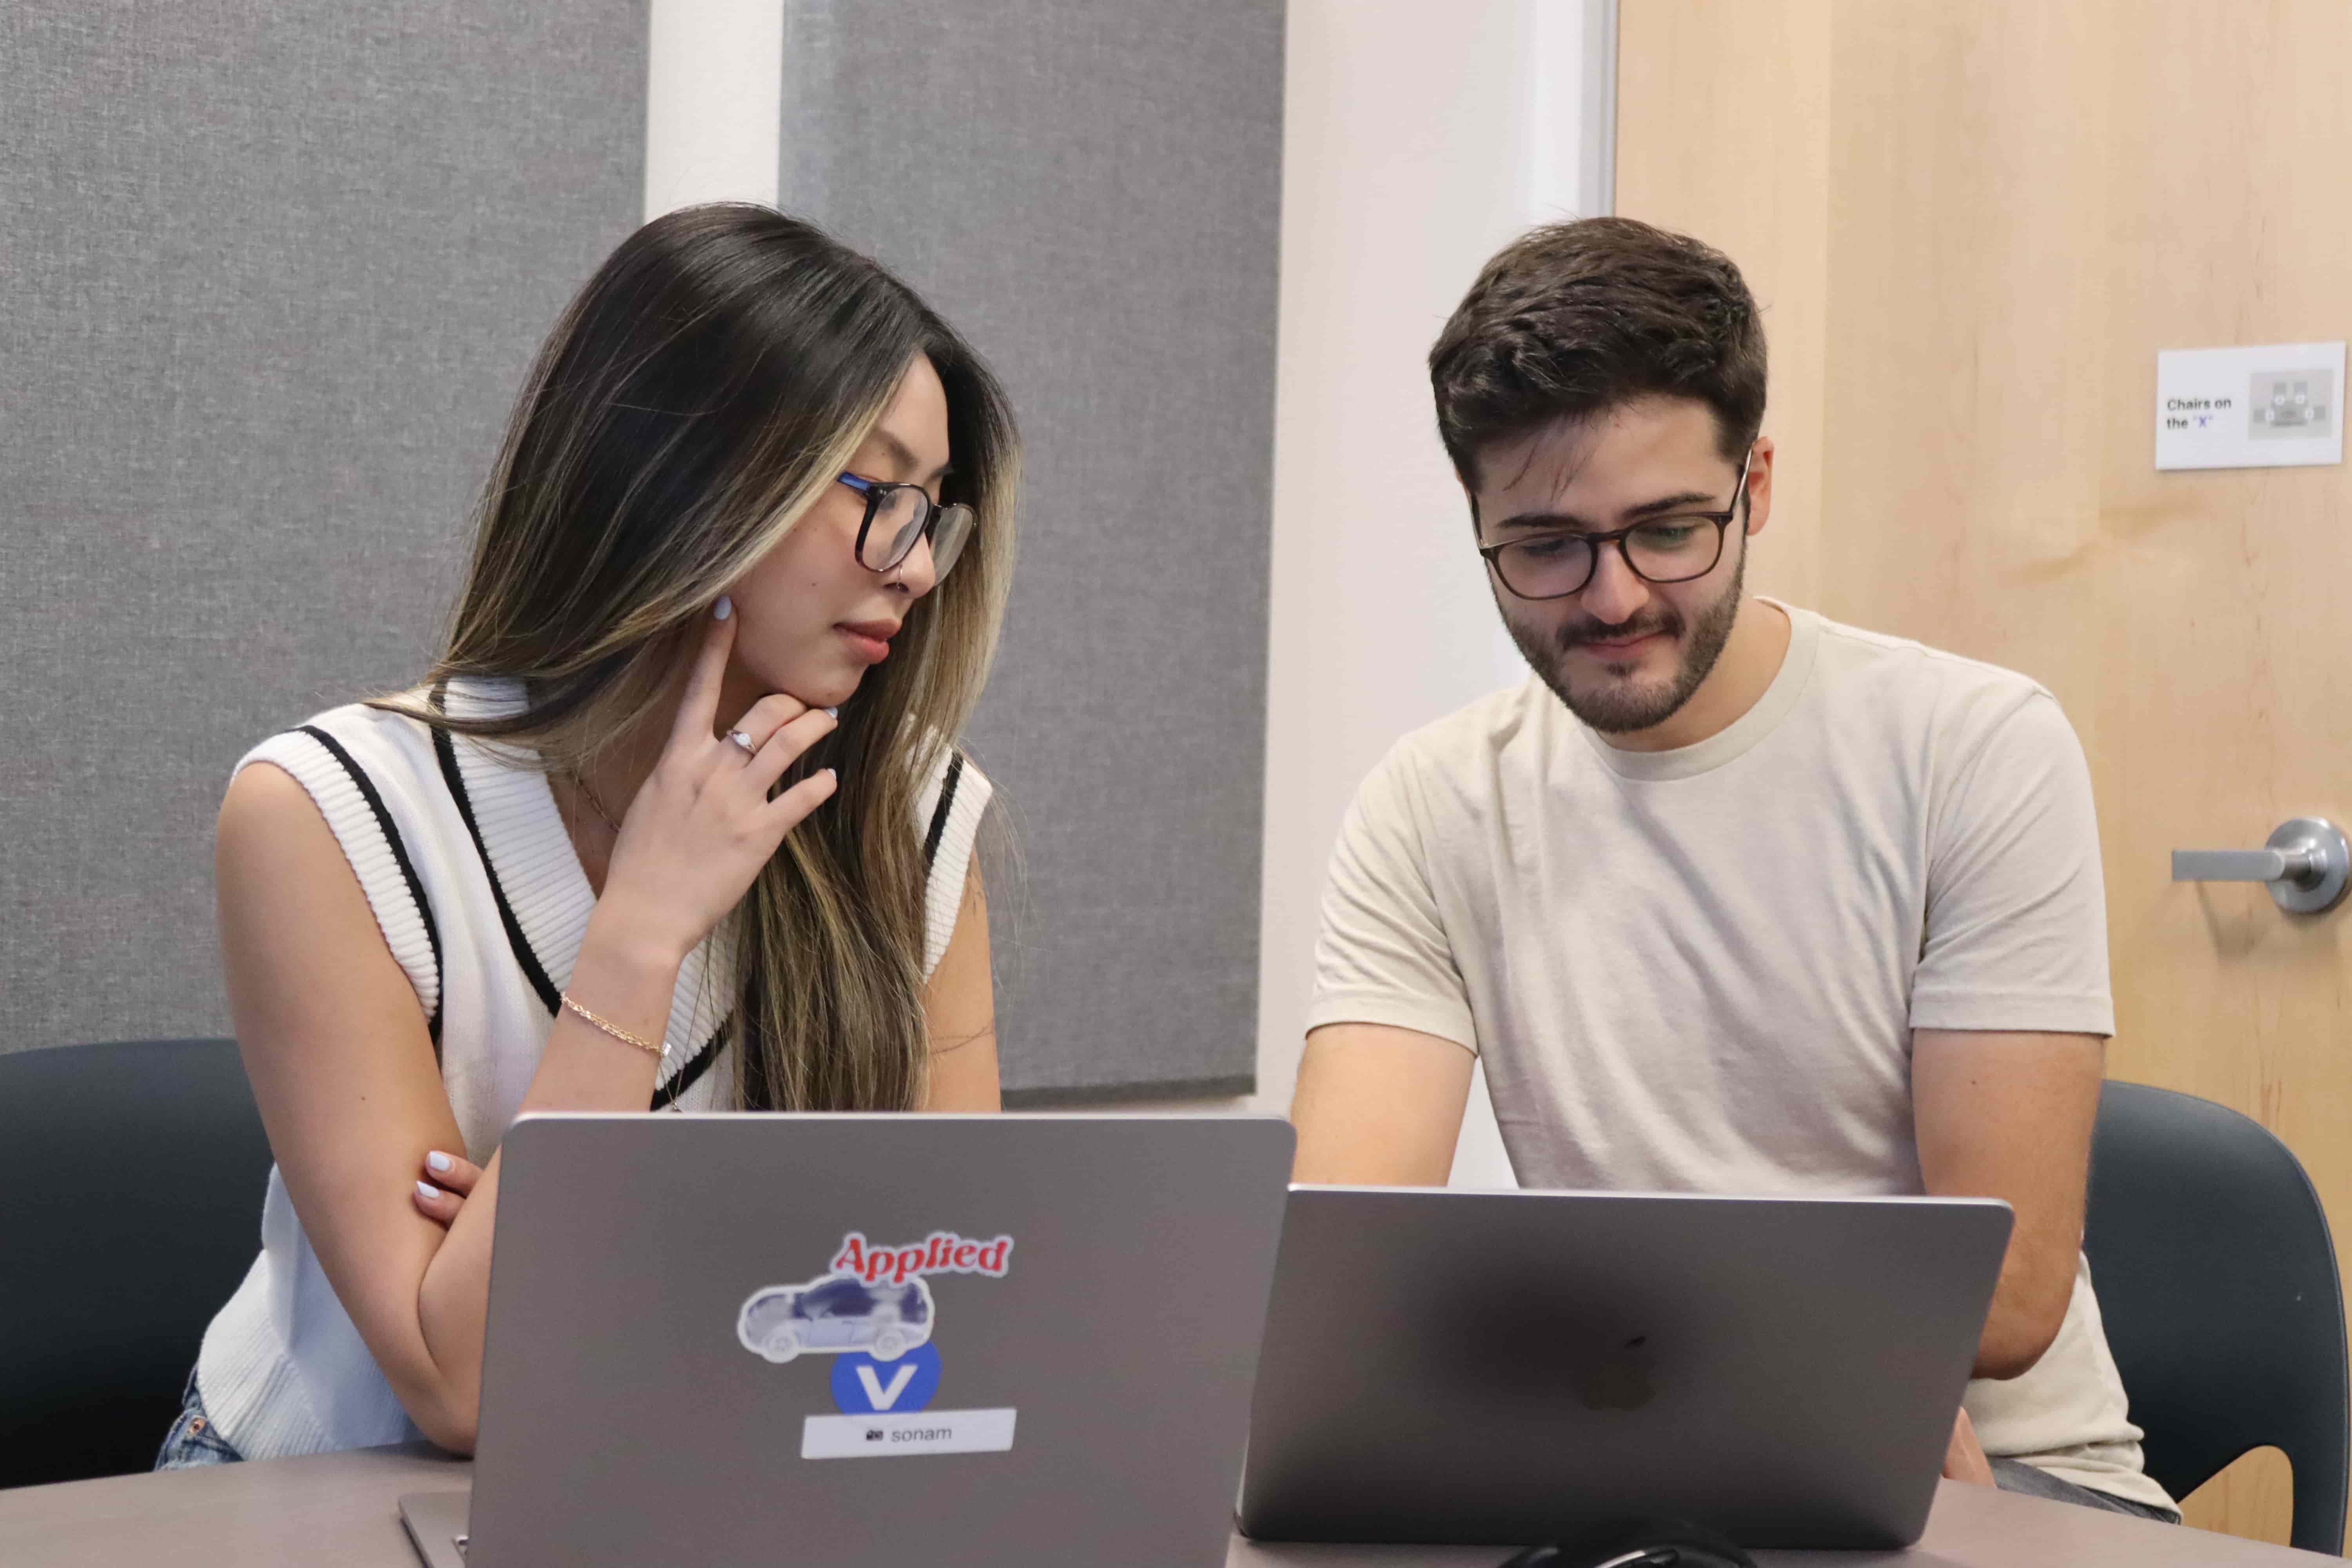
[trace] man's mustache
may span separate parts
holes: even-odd
[[[1670,611],[1661,610],[1647,616],[1638,616],[1626,622],[1613,625],[1588,622],[1565,627],[1559,634],[1559,646],[1562,652],[1594,642],[1620,642],[1652,635],[1679,636],[1683,628],[1680,617]]]

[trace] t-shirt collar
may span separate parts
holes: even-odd
[[[1612,747],[1580,720],[1573,724],[1604,764],[1621,777],[1644,781],[1666,781],[1697,776],[1723,766],[1748,752],[1774,731],[1796,707],[1809,684],[1820,639],[1820,617],[1810,611],[1758,595],[1759,600],[1782,610],[1790,621],[1790,638],[1779,669],[1765,693],[1747,711],[1722,731],[1692,745],[1661,752],[1637,752]]]

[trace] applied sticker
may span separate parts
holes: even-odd
[[[917,1276],[936,1273],[976,1273],[1000,1279],[1007,1274],[1013,1238],[1003,1235],[984,1242],[964,1238],[951,1231],[932,1232],[923,1242],[892,1247],[870,1246],[862,1233],[848,1233],[831,1264],[832,1274],[857,1276],[871,1284],[885,1279],[899,1283]]]

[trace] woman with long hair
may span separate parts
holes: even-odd
[[[694,207],[649,223],[620,247],[564,312],[528,378],[480,508],[472,561],[444,652],[414,689],[324,713],[249,752],[230,783],[217,830],[218,897],[230,1009],[274,1153],[259,1259],[212,1325],[159,1466],[274,1457],[424,1437],[472,1450],[502,1136],[523,1110],[997,1109],[999,1101],[985,910],[971,854],[988,786],[953,746],[984,680],[1011,571],[1017,440],[1001,389],[973,352],[900,280],[805,224],[757,206]]]

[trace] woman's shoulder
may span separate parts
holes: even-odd
[[[414,886],[416,860],[452,832],[449,799],[433,727],[423,716],[427,693],[415,691],[331,708],[260,742],[238,759],[222,811],[225,829],[233,818],[253,831],[313,814],[321,818],[364,885],[380,879]]]
[[[308,786],[339,780],[359,789],[405,795],[422,786],[436,790],[444,764],[436,751],[447,743],[436,738],[445,734],[425,717],[437,710],[466,718],[501,712],[520,698],[504,681],[456,680],[332,707],[262,741],[239,759],[233,775],[259,761],[273,763]]]
[[[322,874],[338,858],[357,880],[394,956],[414,984],[434,1028],[438,1028],[440,942],[433,910],[436,848],[454,837],[432,726],[422,717],[427,694],[418,691],[330,709],[261,742],[239,759],[221,816],[221,853],[232,858],[267,852],[272,841],[299,851],[301,858],[284,864],[288,875]],[[304,818],[322,819],[331,838]]]
[[[421,707],[424,694],[416,691],[382,700],[393,708],[362,700],[329,709],[264,739],[240,757],[231,773],[235,782],[257,763],[270,763],[317,795],[320,788],[405,792],[433,766],[431,727],[402,707]]]

